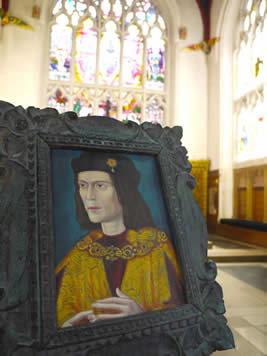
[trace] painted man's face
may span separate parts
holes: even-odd
[[[86,171],[78,173],[78,180],[79,192],[84,205],[86,211],[91,222],[96,223],[103,223],[112,221],[116,219],[117,217],[122,216],[122,209],[114,186],[110,176],[108,173],[100,171]]]

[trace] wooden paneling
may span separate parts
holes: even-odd
[[[240,219],[246,219],[247,213],[247,189],[245,188],[239,188],[237,192],[237,214],[238,214],[237,218]]]
[[[207,217],[207,221],[208,231],[211,233],[216,233],[216,229],[218,216],[219,198],[219,174],[218,170],[214,171],[209,172],[208,179],[208,202]]]
[[[225,224],[218,224],[217,227],[217,234],[227,237],[228,237],[234,240],[244,241],[250,243],[262,246],[267,247],[267,232],[258,231],[250,229],[242,228]]]
[[[267,166],[255,166],[244,168],[234,169],[234,189],[233,193],[234,201],[234,214],[233,218],[240,219],[248,220],[252,220],[260,222],[267,222]]]
[[[253,189],[253,220],[256,221],[262,222],[264,219],[264,191],[263,187],[254,188]]]

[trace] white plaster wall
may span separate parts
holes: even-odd
[[[34,31],[13,25],[6,25],[2,31],[2,38],[0,41],[0,55],[1,59],[0,74],[0,80],[4,85],[0,85],[0,99],[11,102],[16,105],[20,105],[27,107],[31,105],[36,106],[40,106],[40,90],[42,75],[41,67],[44,54],[43,52],[44,30],[44,21],[40,20],[36,20],[31,17],[33,2],[32,0],[24,0],[22,1],[10,1],[10,11],[11,15],[15,16],[25,21],[33,27]]]
[[[184,134],[183,143],[188,151],[189,159],[193,160],[202,159],[207,159],[207,135],[208,103],[207,60],[205,54],[201,51],[194,51],[186,52],[181,50],[185,47],[203,41],[203,28],[200,11],[195,0],[188,0],[186,1],[180,1],[181,17],[181,26],[186,26],[188,33],[187,39],[178,41],[176,46],[177,56],[176,64],[177,68],[177,88],[176,97],[177,111],[176,124],[182,125]]]
[[[220,57],[219,55],[220,43],[217,42],[208,57],[208,106],[207,145],[208,157],[211,161],[210,170],[214,170],[219,169],[220,143]],[[211,10],[211,16],[210,37],[221,37],[221,27],[218,22],[221,20],[227,0],[213,0]]]
[[[164,1],[154,0],[161,10],[167,20],[171,38],[171,43],[176,45],[169,47],[169,53],[168,64],[171,69],[170,78],[172,83],[167,83],[169,94],[169,103],[168,107],[169,121],[165,124],[169,126],[179,125],[183,127],[183,137],[182,142],[188,151],[189,159],[207,159],[207,125],[208,115],[207,60],[205,55],[202,51],[192,52],[182,52],[183,48],[193,44],[200,43],[203,39],[203,28],[201,16],[196,0],[170,0],[162,5]],[[187,27],[187,40],[179,40],[179,27]]]
[[[233,214],[233,117],[233,49],[235,38],[236,25],[240,4],[240,0],[214,0],[213,3],[211,22],[211,37],[220,36],[221,39],[217,48],[215,47],[209,58],[209,110],[208,133],[208,155],[211,160],[211,169],[219,169],[220,180],[219,191],[219,212],[218,219],[225,218],[231,218]]]

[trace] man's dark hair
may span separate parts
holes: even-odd
[[[141,228],[148,226],[155,226],[149,209],[143,198],[138,190],[138,186],[140,179],[140,173],[136,168],[131,159],[123,155],[115,153],[106,153],[91,151],[84,151],[79,157],[72,159],[71,165],[75,176],[75,191],[76,213],[77,220],[82,229],[90,231],[101,227],[100,224],[95,224],[90,221],[80,196],[78,182],[78,173],[85,171],[103,171],[109,173],[116,190],[123,212],[124,223],[127,229],[139,230]]]

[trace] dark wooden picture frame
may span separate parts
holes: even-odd
[[[207,259],[207,231],[203,216],[192,195],[191,191],[196,183],[190,174],[191,166],[187,158],[187,150],[181,145],[182,131],[181,127],[166,128],[148,123],[138,125],[132,122],[124,124],[114,119],[99,117],[90,117],[78,118],[74,112],[60,114],[54,109],[41,109],[30,107],[26,110],[5,102],[0,102],[0,192],[1,196],[0,213],[0,342],[5,355],[97,355],[102,356],[107,355],[209,355],[216,350],[222,350],[234,347],[233,336],[223,315],[225,311],[222,290],[216,281],[216,264]],[[56,319],[54,258],[51,171],[51,149],[91,149],[103,151],[152,155],[157,159],[164,198],[167,209],[173,245],[181,266],[185,287],[187,304],[177,307],[144,313],[123,318],[70,328],[58,329]]]

